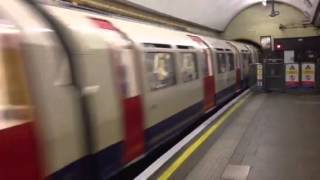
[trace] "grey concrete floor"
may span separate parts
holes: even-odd
[[[183,166],[177,170],[171,179],[183,179],[194,180],[199,179],[204,180],[208,179],[227,180],[223,175],[230,172],[230,168],[239,167],[245,170],[248,176],[244,179],[253,180],[320,180],[320,95],[314,94],[287,94],[272,93],[268,94],[255,94],[250,97],[247,102],[230,117],[225,125],[185,162]],[[243,180],[242,170],[236,172]]]
[[[299,95],[295,94],[268,94],[257,115],[251,123],[236,149],[230,160],[230,164],[243,164],[251,166],[250,172],[248,178],[250,180],[307,180],[320,179],[320,95],[310,94]]]

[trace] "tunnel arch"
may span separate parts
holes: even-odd
[[[233,41],[235,41],[243,43],[249,44],[255,47],[260,50],[262,50],[262,48],[260,44],[252,40],[239,38],[237,39],[233,39]]]
[[[252,40],[240,38],[236,39],[231,40],[234,41],[247,44],[251,45],[258,49],[260,56],[263,52],[262,46],[258,43]]]
[[[246,9],[252,6],[257,4],[261,4],[261,0],[228,0],[228,3],[224,0],[164,0],[160,1],[140,0],[127,0],[131,3],[142,6],[144,8],[172,16],[177,18],[195,23],[212,29],[221,32],[223,32],[231,21],[240,13]],[[313,16],[319,2],[319,0],[313,0],[311,6],[306,4],[303,0],[274,0],[278,3],[283,3],[289,6],[291,6],[298,10],[307,16],[310,21]]]
[[[243,7],[243,8],[236,12],[232,18],[225,27],[223,31],[224,32],[229,26],[236,17],[244,11],[259,4],[261,4],[261,2],[254,2],[248,5]],[[305,14],[305,13],[302,8],[294,4],[292,4],[288,2],[279,0],[275,0],[276,5],[277,4],[281,4],[286,5],[292,7],[303,14],[304,16]],[[268,6],[270,6],[269,4]],[[275,8],[277,8],[276,6]]]

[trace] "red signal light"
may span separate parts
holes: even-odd
[[[281,44],[277,44],[276,47],[276,49],[282,49],[282,45]]]

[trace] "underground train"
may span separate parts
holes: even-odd
[[[258,50],[249,45],[176,30],[143,22],[113,16],[67,3],[40,4],[29,1],[12,0],[0,2],[0,82],[2,87],[0,91],[0,110],[0,179],[21,180],[33,180],[45,178],[52,179],[107,179],[123,168],[137,161],[174,137],[192,124],[200,117],[248,86],[248,76],[249,66],[258,61]]]

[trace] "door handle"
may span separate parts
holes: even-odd
[[[92,85],[94,86],[87,86],[83,88],[82,89],[82,95],[83,95],[87,96],[92,95],[98,92],[100,88],[100,86],[96,85]]]

